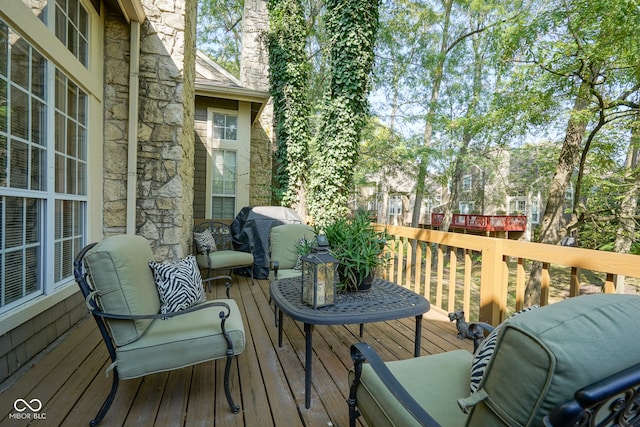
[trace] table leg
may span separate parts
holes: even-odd
[[[305,355],[305,406],[308,410],[310,407],[312,372],[312,341],[313,325],[311,324],[305,323],[304,326],[306,344]]]
[[[420,356],[421,346],[421,331],[422,321],[423,315],[419,315],[415,317],[416,323],[415,341],[414,352],[414,357],[416,357]]]
[[[364,329],[364,325],[365,324],[361,323],[359,325],[359,335],[361,339],[363,337]]]
[[[282,347],[283,325],[283,312],[282,310],[278,310],[278,347]]]

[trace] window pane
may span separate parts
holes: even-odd
[[[8,27],[5,23],[0,21],[0,76],[8,76],[9,52],[9,44],[8,42],[9,38]]]
[[[7,132],[8,120],[8,113],[9,109],[6,102],[0,105],[0,132]],[[0,99],[6,100],[8,91],[7,90],[7,83],[0,79]]]
[[[0,187],[8,187],[7,176],[8,172],[7,171],[7,156],[8,152],[7,147],[7,140],[4,136],[0,136]],[[1,218],[1,212],[0,210],[0,220]]]
[[[32,113],[31,130],[31,141],[36,144],[42,145],[42,146],[46,145],[46,106],[39,100],[35,98],[32,98],[31,109]]]
[[[30,181],[32,190],[40,191],[45,190],[45,180],[46,168],[45,164],[46,160],[46,155],[45,150],[32,146],[31,155],[31,174]]]
[[[28,187],[28,178],[29,174],[28,169],[28,160],[29,156],[28,151],[28,145],[15,139],[10,141],[10,168],[9,172],[10,176],[10,187],[16,188],[27,189]]]
[[[28,88],[29,72],[29,47],[26,41],[21,38],[16,38],[16,40],[12,40],[11,49],[11,62],[10,66],[11,72],[11,81],[26,89]],[[14,32],[11,36],[15,36]]]
[[[28,97],[26,93],[16,87],[12,87],[10,104],[11,134],[22,139],[28,139]]]
[[[45,83],[45,73],[46,59],[39,53],[35,50],[32,50],[31,71],[32,78],[31,79],[31,90],[32,94],[41,98],[44,98],[46,88]]]

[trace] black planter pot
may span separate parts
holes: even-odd
[[[367,276],[361,279],[360,279],[358,274],[356,278],[357,279],[357,286],[349,285],[347,286],[347,290],[351,292],[367,291],[371,289],[374,278],[374,274],[372,273]]]

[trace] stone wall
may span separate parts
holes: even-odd
[[[143,0],[148,19],[142,24],[139,81],[138,141],[136,233],[151,241],[156,257],[160,259],[178,259],[189,252],[192,223],[194,140],[195,21],[196,0]],[[126,23],[108,17],[105,32],[105,94],[104,197],[105,235],[125,233],[126,228],[127,129],[129,88],[129,29]]]
[[[240,78],[242,85],[248,88],[264,91],[269,91],[270,87],[269,79],[268,54],[262,35],[268,28],[268,12],[265,0],[245,0],[244,7],[243,21],[242,52]],[[253,124],[251,136],[251,151],[250,204],[256,206],[272,204],[272,178],[273,158],[275,151],[275,140],[273,132],[273,107],[270,100],[263,110],[258,122]]]

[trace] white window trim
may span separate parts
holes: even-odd
[[[233,110],[217,108],[207,108],[207,141],[206,146],[208,158],[206,164],[206,178],[205,192],[206,196],[205,211],[207,218],[212,210],[212,179],[213,173],[212,154],[214,149],[222,149],[232,151],[236,151],[237,172],[236,189],[236,197],[235,214],[243,207],[249,205],[250,165],[251,130],[250,113],[250,103],[239,101],[239,110]],[[234,141],[222,140],[213,138],[213,114],[216,113],[234,115],[238,116],[237,129],[237,139]]]
[[[102,137],[95,137],[90,135],[103,135],[103,114],[102,110],[103,92],[102,78],[103,72],[103,54],[102,19],[88,1],[80,0],[88,13],[90,38],[89,55],[89,69],[85,68],[71,52],[55,37],[54,32],[35,16],[32,10],[20,1],[4,2],[0,12],[0,17],[26,40],[33,47],[46,57],[50,68],[47,83],[50,91],[54,90],[55,74],[50,71],[56,67],[88,94],[88,116],[87,121],[90,132],[87,143],[87,198],[87,214],[85,236],[88,242],[100,239],[102,235],[102,179],[103,175],[102,152]],[[58,283],[53,283],[53,253],[54,239],[43,239],[43,279],[42,292],[25,299],[18,305],[0,314],[0,336],[50,308],[79,291],[73,277]],[[49,203],[43,212],[42,233],[55,228],[55,203]],[[47,191],[53,194],[55,174],[48,173]],[[53,137],[54,122],[49,120],[47,131]],[[55,165],[48,156],[48,168],[54,168]],[[53,108],[51,103],[48,107],[48,114],[52,114]],[[55,151],[47,144],[49,156]],[[69,195],[64,198],[75,198]]]

